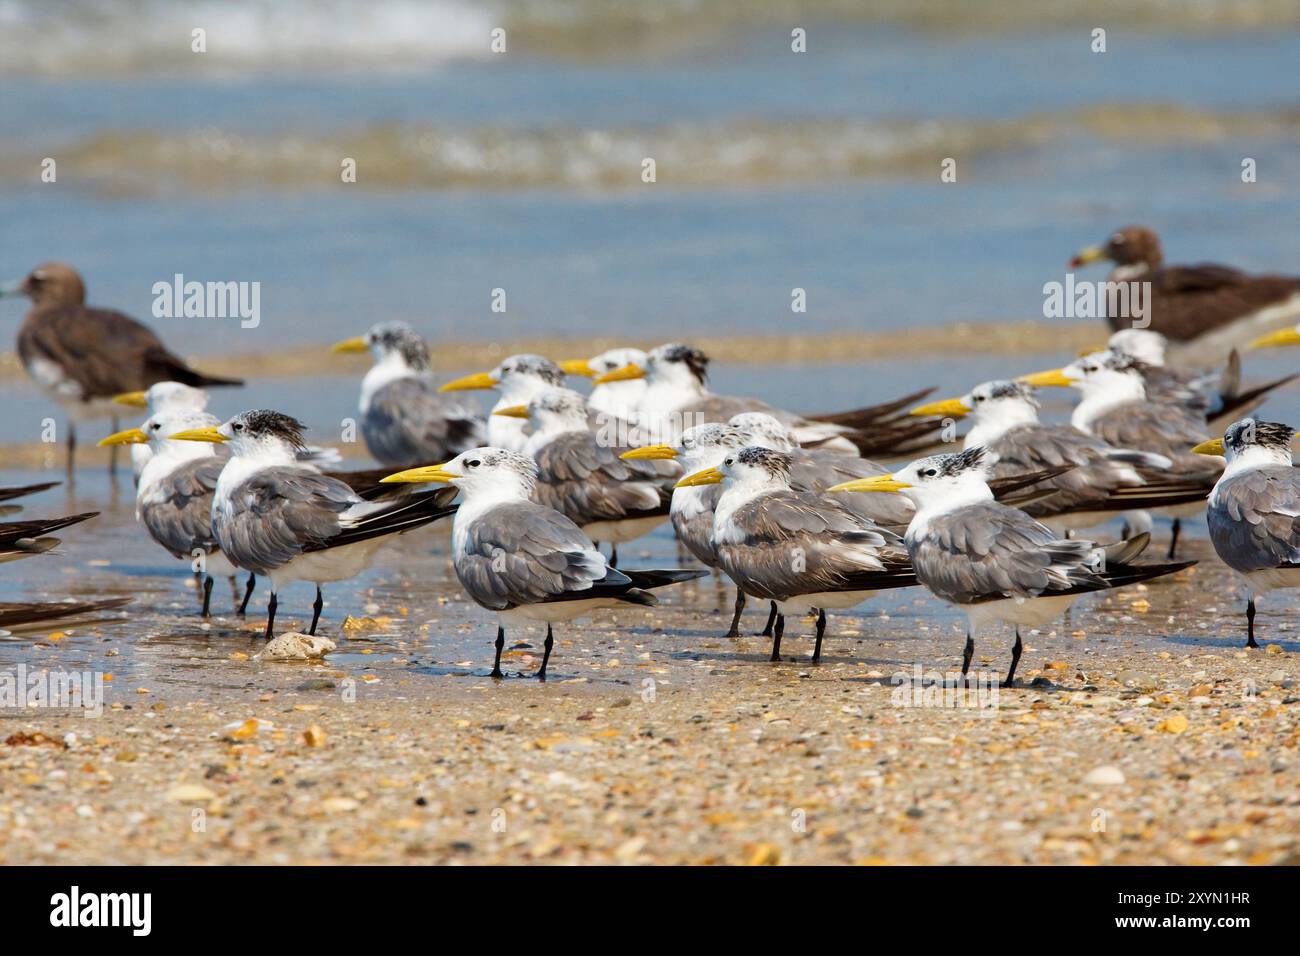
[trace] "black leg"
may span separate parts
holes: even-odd
[[[1251,648],[1256,648],[1259,646],[1256,642],[1254,632],[1254,625],[1256,613],[1256,606],[1252,596],[1248,601],[1247,611],[1248,633],[1248,639],[1246,647]]]
[[[254,573],[250,572],[245,589],[242,601],[237,611],[237,616],[245,616],[248,604],[255,587],[256,577]]]
[[[495,644],[495,655],[494,666],[490,676],[494,678],[503,678],[504,676],[500,668],[500,662],[504,645],[504,627],[499,624]]]
[[[118,446],[114,445],[110,449],[109,474],[110,478],[114,484],[116,483],[118,455]],[[120,431],[120,422],[118,416],[115,415],[111,417],[111,428],[113,433]]]
[[[740,637],[739,628],[739,624],[746,602],[746,598],[744,592],[737,586],[734,609],[734,613],[730,628],[725,637],[730,638],[736,638]]]
[[[204,576],[203,589],[203,596],[202,617],[206,618],[210,616],[210,604],[211,594],[214,583],[214,578],[209,574]]]
[[[815,645],[812,661],[815,664],[819,662],[821,654],[822,643],[826,625],[826,613],[824,609],[819,609],[819,611],[816,628]]]
[[[969,631],[968,633],[966,643],[964,647],[963,654],[962,675],[964,683],[968,685],[967,676],[973,655],[974,647],[974,643]]]
[[[773,641],[770,661],[775,662],[780,661],[780,649],[784,628],[785,619],[783,614],[777,614],[773,636]],[[774,610],[776,606],[774,602],[773,606]]]
[[[317,626],[323,606],[323,599],[320,587],[321,586],[317,585],[316,596],[313,606],[313,616],[309,630],[309,635],[315,636]]]
[[[1181,526],[1181,520],[1178,518],[1174,518],[1172,524],[1172,530],[1170,543],[1166,559],[1171,561],[1175,558],[1176,550],[1180,534]]]
[[[1127,540],[1130,535],[1130,526],[1127,520],[1125,520],[1122,525],[1120,533],[1120,540]]]
[[[616,568],[618,564],[618,552],[616,543],[611,543],[611,556],[609,561],[609,565]]]
[[[544,645],[544,656],[542,664],[537,676],[541,680],[546,680],[546,672],[553,645],[553,639],[552,626],[548,622],[547,634]]]
[[[1015,643],[1012,650],[1012,661],[1006,678],[1002,685],[1005,689],[1012,687],[1015,672],[1022,653],[1022,641],[1017,627],[1015,630]]]
[[[268,604],[268,613],[265,636],[268,641],[274,636],[273,625],[278,602],[276,593],[272,590]]]
[[[770,605],[770,610],[768,619],[764,629],[759,636],[768,637],[773,636],[773,630],[777,615],[777,607],[776,602],[772,601]]]
[[[75,472],[75,461],[76,439],[75,423],[69,419],[67,427],[68,431],[66,443],[66,475],[67,479],[71,484],[74,480]]]

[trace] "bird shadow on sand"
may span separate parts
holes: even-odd
[[[1165,638],[1166,643],[1183,646],[1232,650],[1251,650],[1245,646],[1245,636],[1216,637],[1181,635],[1170,635]],[[1261,634],[1257,628],[1256,639],[1260,646],[1256,651],[1261,654],[1266,653],[1265,647],[1275,643],[1288,653],[1300,652],[1300,639],[1289,637],[1285,639],[1271,637],[1266,634]]]

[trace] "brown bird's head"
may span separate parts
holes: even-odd
[[[1082,250],[1071,259],[1070,266],[1075,268],[1101,260],[1109,260],[1120,266],[1144,265],[1150,269],[1158,268],[1162,264],[1163,255],[1159,239],[1153,230],[1140,226],[1127,226],[1116,231],[1109,237],[1104,245],[1092,247]]]
[[[85,287],[80,275],[68,264],[57,262],[47,262],[36,267],[23,279],[0,287],[0,296],[27,296],[36,308],[50,308],[85,304]]]

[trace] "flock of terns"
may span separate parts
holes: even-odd
[[[77,420],[147,411],[143,424],[105,437],[100,445],[131,447],[138,519],[155,541],[201,574],[205,616],[215,577],[248,576],[238,614],[244,614],[259,575],[271,582],[265,636],[273,637],[278,591],[294,580],[317,585],[309,633],[315,634],[323,603],[321,585],[358,576],[390,537],[450,517],[453,569],[468,596],[498,617],[492,677],[500,677],[505,630],[531,621],[547,625],[539,678],[546,678],[555,625],[604,608],[656,604],[655,589],[723,573],[738,589],[729,636],[736,636],[747,597],[770,603],[771,660],[779,660],[787,615],[816,614],[813,663],[820,659],[828,611],[852,608],[879,591],[921,586],[968,616],[961,674],[968,675],[976,637],[1008,624],[1016,635],[1005,683],[1012,685],[1022,649],[1020,629],[1044,627],[1082,596],[1176,573],[1193,563],[1176,558],[1180,522],[1205,510],[1212,544],[1247,589],[1247,646],[1255,647],[1255,601],[1269,590],[1300,586],[1300,484],[1291,463],[1291,427],[1248,417],[1284,380],[1242,387],[1240,351],[1300,342],[1300,279],[1249,275],[1221,266],[1165,266],[1154,232],[1129,226],[1073,261],[1113,260],[1112,280],[1150,282],[1150,320],[1139,329],[1113,318],[1110,342],[1060,368],[977,385],[960,397],[918,405],[925,392],[849,412],[807,416],[708,389],[708,356],[688,344],[613,349],[591,358],[558,362],[536,355],[514,355],[490,370],[439,384],[431,373],[427,343],[403,323],[382,323],[333,349],[373,356],[360,390],[360,431],[380,469],[341,471],[334,451],[306,445],[301,422],[276,410],[249,410],[222,421],[208,411],[208,387],[242,384],[201,374],[171,352],[145,327],[116,311],[86,307],[82,279],[68,266],[49,262],[9,288],[33,303],[17,342],[31,378]],[[619,567],[618,548],[668,521],[693,567],[662,569]],[[94,515],[0,525],[0,561],[49,549],[50,532]],[[1038,389],[1071,388],[1081,396],[1067,423],[1040,420]],[[1171,518],[1172,532],[1164,560],[1143,562],[1155,516]],[[461,392],[495,390],[498,400],[485,420]],[[1120,537],[1105,543],[1080,534],[1119,517]],[[949,443],[954,422],[970,420],[958,451]],[[565,386],[574,379],[591,381],[586,395]],[[68,426],[70,475],[76,432]]]

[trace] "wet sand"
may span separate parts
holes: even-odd
[[[1052,633],[1028,635],[1017,687],[998,692],[995,707],[900,706],[893,675],[956,669],[963,634],[959,617],[918,590],[890,594],[831,620],[825,659],[811,667],[810,621],[790,621],[782,663],[768,663],[766,638],[723,639],[730,597],[709,581],[673,590],[658,609],[609,615],[559,630],[548,683],[528,679],[539,663],[541,633],[509,635],[505,682],[489,680],[493,622],[465,600],[450,578],[443,535],[410,536],[360,587],[332,587],[322,632],[340,643],[325,663],[257,663],[263,592],[247,623],[220,616],[204,629],[182,577],[121,559],[88,567],[84,551],[72,557],[80,585],[104,593],[131,589],[140,599],[125,618],[0,641],[0,665],[110,671],[108,706],[99,720],[35,710],[0,718],[0,860],[6,863],[1275,863],[1300,861],[1300,644],[1283,601],[1261,609],[1262,649],[1244,651],[1239,594],[1213,559],[1169,581],[1082,602]],[[1010,640],[999,637],[976,647],[976,669],[992,676],[1006,668]],[[671,558],[673,543],[660,535],[628,555],[639,564]],[[296,594],[281,603],[284,627],[301,620],[310,596]],[[94,545],[123,539],[130,524],[110,515]],[[219,586],[213,598],[223,614],[231,597]],[[747,630],[761,628],[760,609],[750,609]],[[1193,540],[1191,556],[1205,557],[1206,542]]]

